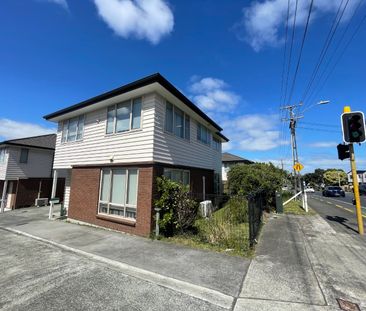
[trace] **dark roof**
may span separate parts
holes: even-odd
[[[205,120],[216,128],[220,137],[228,141],[228,140],[223,134],[219,133],[223,129],[210,118],[200,109],[194,104],[165,78],[159,73],[156,73],[151,75],[135,81],[112,90],[79,103],[44,116],[45,119],[48,120],[62,115],[79,109],[84,108],[96,103],[134,90],[154,83],[158,83],[166,89],[180,100]]]
[[[254,163],[254,162],[243,158],[232,154],[226,152],[222,154],[222,162],[237,162],[249,164]]]
[[[357,174],[364,174],[366,171],[366,170],[357,170]],[[350,171],[346,174],[348,174],[352,173],[352,171]]]
[[[56,139],[56,134],[46,134],[48,135],[44,135],[29,137],[17,139],[9,140],[1,142],[0,145],[12,145],[24,147],[31,147],[43,149],[48,149],[53,150],[55,149]]]

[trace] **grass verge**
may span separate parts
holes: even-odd
[[[293,200],[284,206],[284,214],[301,215],[312,216],[316,214],[310,207],[308,212],[306,212],[302,207],[302,202],[301,200],[295,201],[297,200]]]

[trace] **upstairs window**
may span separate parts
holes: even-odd
[[[107,124],[106,133],[109,134],[122,132],[129,131],[133,129],[139,129],[141,126],[141,112],[142,98],[137,98],[135,99],[126,101],[109,107],[107,114]]]
[[[22,147],[20,155],[20,159],[19,162],[22,163],[28,163],[28,159],[29,149],[23,148]]]
[[[62,142],[68,142],[80,140],[83,138],[84,124],[84,115],[82,115],[78,117],[63,121],[62,128]]]
[[[213,136],[212,145],[213,149],[217,151],[220,151],[220,147],[221,143],[220,140],[214,137]]]
[[[198,123],[197,126],[197,140],[205,144],[210,145],[211,143],[211,134],[209,130],[204,126],[202,124]]]
[[[190,117],[181,110],[170,103],[166,101],[166,108],[165,127],[165,131],[173,134],[178,137],[190,140]]]
[[[0,151],[0,163],[4,163],[5,161],[5,157],[6,153],[5,148],[1,148]]]

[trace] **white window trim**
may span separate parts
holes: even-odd
[[[86,115],[82,114],[83,115],[76,116],[72,118],[67,119],[62,121],[61,132],[61,143],[64,144],[72,143],[80,141],[82,141],[84,137]],[[78,118],[78,122],[76,130],[75,139],[76,140],[72,140],[68,141],[67,139],[68,135],[69,125],[70,120],[76,118],[76,117]],[[81,138],[78,139],[77,137],[79,129],[79,125],[80,117],[83,117],[83,128]],[[64,126],[67,121],[67,125],[68,124],[64,136]],[[65,136],[65,141],[64,139]]]
[[[191,129],[192,119],[190,115],[183,110],[167,100],[165,100],[164,119],[164,125],[163,123],[164,128],[164,132],[175,137],[183,140],[187,142],[190,142],[191,140],[192,133]],[[183,137],[177,136],[175,133],[175,107],[183,112]],[[167,118],[166,113],[167,107],[167,103],[169,103],[172,105],[173,109],[173,127],[172,132],[167,131],[166,128]],[[187,138],[185,137],[186,123],[185,125],[186,116],[188,116],[190,122],[188,123],[190,124],[189,131],[189,137]]]
[[[137,207],[138,195],[139,173],[139,169],[136,167],[110,167],[106,168],[102,168],[100,172],[100,180],[99,193],[98,204],[97,215],[103,215],[109,217],[114,217],[120,219],[125,219],[131,221],[136,221],[137,217]],[[125,196],[125,204],[118,204],[110,202],[112,191],[112,171],[115,169],[119,169],[126,170]],[[137,170],[137,174],[136,197],[136,205],[128,204],[127,202],[128,192],[129,170]],[[101,198],[102,191],[103,171],[106,170],[110,170],[109,183],[110,187],[109,192],[109,201],[102,201]],[[109,213],[110,209],[110,205],[124,208],[124,215],[126,215],[127,208],[134,208],[136,211],[136,218],[132,218],[124,216],[116,215]],[[107,213],[100,212],[100,204],[103,204],[107,205]]]
[[[6,148],[0,148],[0,164],[4,164],[6,161],[6,153],[7,155],[6,151]]]
[[[123,134],[124,133],[128,133],[142,130],[143,120],[143,98],[144,97],[140,96],[128,100],[116,103],[113,105],[109,105],[106,109],[105,133],[106,136]],[[130,104],[129,129],[124,131],[117,132],[116,130],[117,120],[117,107],[118,105],[123,103],[127,103],[129,100]],[[137,128],[132,128],[133,112],[133,108],[134,100],[136,100],[137,99],[141,99],[140,121],[139,127]],[[114,107],[113,126],[113,132],[109,133],[107,133],[108,127],[108,111],[110,107]]]

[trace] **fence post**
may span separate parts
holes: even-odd
[[[158,238],[160,233],[159,231],[160,231],[159,225],[160,215],[160,210],[162,209],[158,208],[155,208],[156,214],[155,234],[156,238]]]

